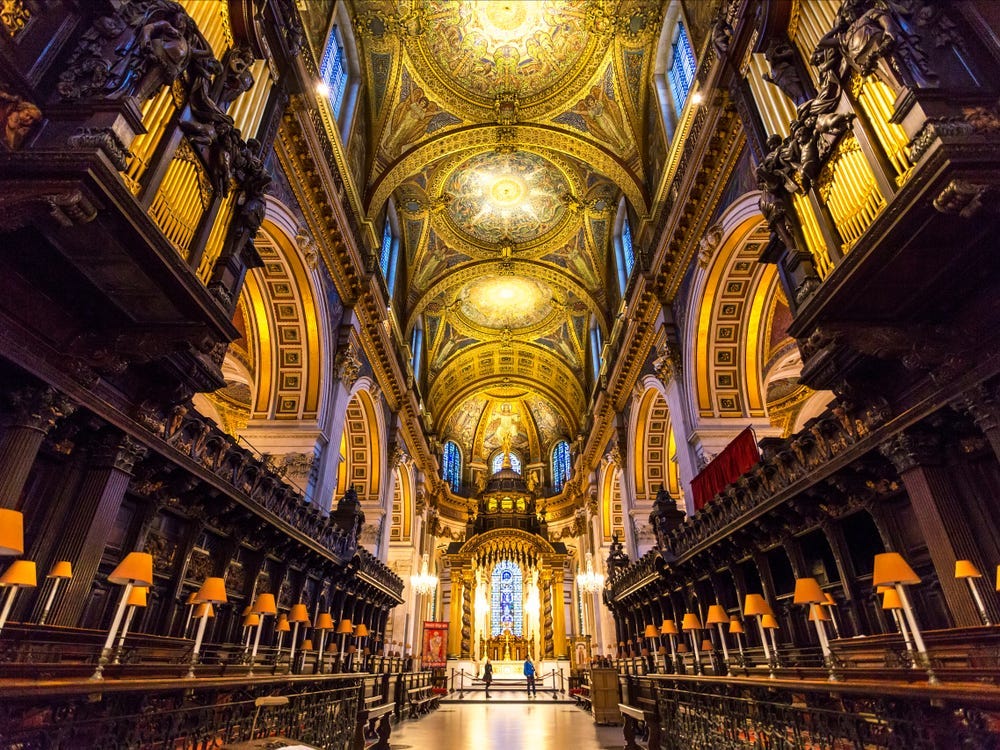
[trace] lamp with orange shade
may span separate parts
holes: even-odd
[[[841,636],[838,620],[836,612],[837,606],[837,602],[830,592],[824,592],[825,601],[821,605],[830,615],[834,631],[835,638],[839,639]]]
[[[892,586],[899,596],[905,618],[910,630],[917,656],[928,675],[928,682],[935,684],[940,682],[933,670],[928,653],[905,590],[904,586],[917,584],[921,580],[898,552],[887,552],[875,555],[872,585],[877,587],[883,585]]]
[[[363,654],[363,647],[365,639],[369,637],[369,631],[365,623],[359,623],[354,630],[354,635],[357,639],[357,650]],[[362,672],[366,667],[366,659],[362,657],[361,662]]]
[[[972,596],[977,606],[981,618],[986,626],[992,625],[983,601],[974,580],[983,576],[971,560],[957,560],[955,566],[955,575],[956,579],[965,579],[969,587]]]
[[[195,591],[190,592],[184,606],[187,608],[187,615],[183,631],[183,635],[186,639],[193,617],[193,613],[198,603],[196,598],[198,593]]]
[[[137,587],[132,589],[127,604],[128,608],[122,629],[115,647],[114,664],[119,664],[121,657],[126,637],[135,612],[137,608],[145,608],[147,605],[147,593],[148,589],[145,587]]]
[[[23,554],[24,550],[23,525],[23,513],[12,509],[0,508],[0,556],[18,556]]]
[[[290,651],[290,662],[294,665],[294,660],[296,645],[298,638],[298,631],[300,623],[304,623],[303,627],[307,629],[310,625],[307,608],[305,604],[300,602],[293,605],[289,613],[288,620],[293,626]]]
[[[291,627],[289,623],[287,614],[282,613],[278,615],[275,627],[275,631],[278,637],[276,646],[277,654],[276,658],[280,660],[281,653],[283,642],[284,634],[291,631]]]
[[[740,655],[741,663],[744,667],[746,663],[744,649],[741,636],[745,632],[742,624],[737,615],[731,615],[729,623],[729,633],[735,636]]]
[[[34,562],[26,560],[14,560],[0,577],[0,586],[9,587],[9,591],[0,614],[0,632],[4,626],[7,620],[17,592],[20,588],[31,588],[37,586],[36,567]]]
[[[803,577],[796,580],[793,598],[794,604],[804,604],[808,606],[809,619],[814,622],[822,652],[825,665],[829,673],[829,680],[837,681],[837,677],[825,627],[819,615],[813,616],[815,611],[825,615],[820,605],[826,601],[825,595],[816,579],[811,577]]]
[[[723,626],[730,622],[728,614],[723,606],[718,603],[710,606],[706,620],[706,624],[710,626],[715,625],[717,626],[728,676],[732,676],[728,647]]]
[[[207,577],[200,588],[195,594],[196,610],[200,609],[202,605],[209,605],[208,609],[200,618],[197,611],[193,614],[199,621],[189,669],[186,678],[195,678],[195,668],[198,663],[200,651],[207,621],[211,617],[215,615],[212,605],[224,603],[228,601],[224,578],[219,577]]]
[[[134,587],[148,587],[152,585],[153,579],[153,562],[151,554],[144,552],[130,552],[115,568],[109,575],[107,580],[111,583],[125,586],[121,598],[99,658],[97,667],[90,679],[97,680],[103,679],[103,670],[109,661],[115,638],[121,624],[127,602]]]
[[[769,668],[770,676],[774,679],[775,660],[771,652],[767,636],[761,622],[761,618],[765,615],[769,615],[773,616],[770,606],[766,601],[761,594],[752,593],[746,595],[744,603],[744,611],[743,613],[745,617],[755,617],[758,625],[762,645]]]
[[[657,638],[659,634],[657,627],[653,624],[646,624],[644,631],[644,637],[650,640],[650,653],[656,654],[657,649]]]
[[[919,667],[916,659],[911,637],[902,613],[902,602],[894,587],[887,585],[876,587],[876,593],[883,596],[882,610],[891,612],[898,629],[903,637],[911,668],[915,669]]]
[[[347,639],[353,632],[353,625],[350,619],[344,618],[339,623],[336,629],[336,634],[341,635],[340,642],[341,660],[347,649]]]
[[[693,650],[695,673],[699,675],[703,673],[697,639],[698,633],[702,628],[701,622],[696,613],[688,612],[683,615],[681,626],[682,631],[688,632],[690,636]]]
[[[326,635],[327,631],[333,630],[335,626],[330,612],[324,612],[317,615],[314,629],[319,631],[319,645],[317,650],[318,660],[317,666],[320,672],[323,672],[325,667],[324,650],[324,646],[326,642]]]
[[[277,611],[275,598],[272,593],[262,593],[257,595],[251,609],[252,613],[258,615],[259,619],[255,635],[251,656],[250,667],[247,675],[252,676],[258,651],[261,634],[266,617],[276,615]]]
[[[669,639],[672,663],[676,671],[678,661],[677,657],[676,638],[678,634],[678,630],[673,619],[664,619],[661,624],[660,631],[661,635],[667,635]]]
[[[38,624],[43,625],[46,620],[51,608],[58,590],[63,580],[68,580],[72,578],[72,564],[68,561],[58,561],[51,568],[46,578],[52,581],[49,593]]]

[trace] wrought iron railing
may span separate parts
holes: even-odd
[[[256,738],[279,736],[331,750],[347,750],[355,734],[360,680],[355,677],[334,677],[319,679],[270,680],[233,685],[231,680],[172,684],[168,689],[146,684],[142,690],[103,689],[99,700],[94,700],[94,689],[79,688],[79,693],[21,694],[6,688],[0,701],[0,750],[54,750],[88,748],[141,748],[145,750],[174,750],[178,748],[215,747]]]

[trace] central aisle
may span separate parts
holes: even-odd
[[[588,713],[574,706],[548,703],[540,698],[530,703],[487,703],[447,704],[418,720],[405,722],[393,728],[390,744],[393,750],[562,750],[569,748],[576,750],[619,750],[623,745],[622,727],[618,726],[598,727]]]

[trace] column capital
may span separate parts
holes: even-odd
[[[7,400],[11,408],[10,415],[10,423],[14,426],[37,430],[46,434],[52,429],[58,420],[74,413],[76,406],[64,395],[50,386],[26,386],[12,391],[8,394]]]
[[[896,470],[901,474],[919,466],[936,465],[941,462],[941,440],[937,435],[929,431],[921,429],[910,429],[897,434],[879,446],[880,453],[891,461]]]
[[[113,468],[128,474],[132,473],[135,466],[147,453],[147,448],[127,435],[115,432],[106,432],[98,437],[92,449],[92,456],[95,465],[106,468]]]
[[[989,387],[984,384],[978,384],[964,393],[956,400],[955,405],[969,414],[975,423],[982,431],[986,432],[1000,428],[1000,390],[997,386]]]

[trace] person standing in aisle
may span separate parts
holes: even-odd
[[[535,681],[536,670],[529,656],[524,662],[523,671],[527,681],[527,691],[529,696],[537,696],[537,689]]]

